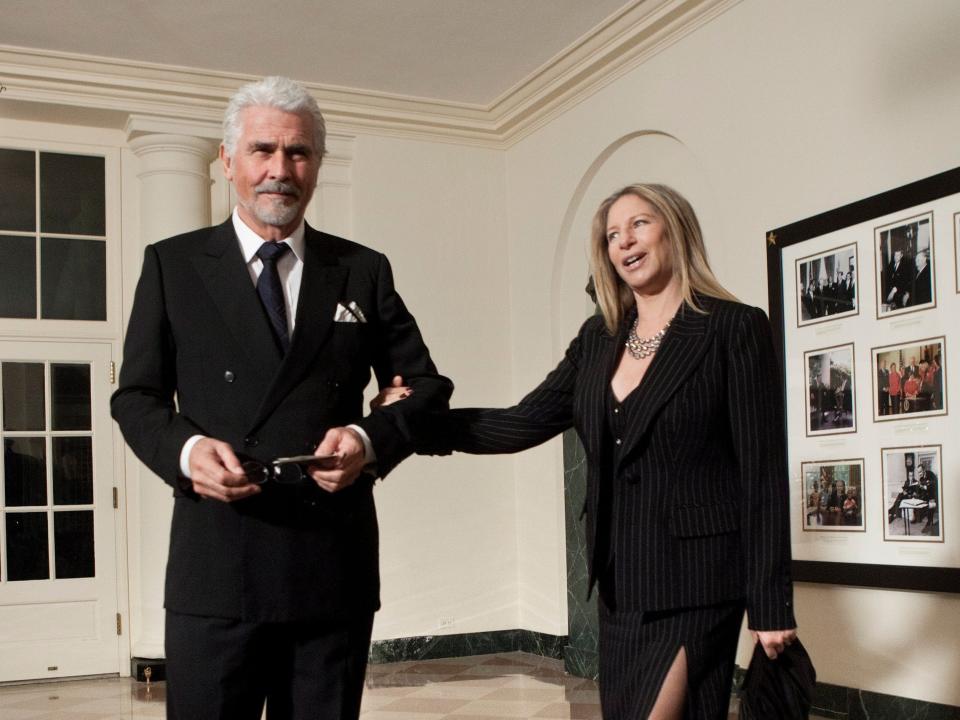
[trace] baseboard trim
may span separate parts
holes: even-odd
[[[370,662],[375,664],[488,654],[519,651],[556,659],[562,659],[564,646],[569,642],[567,636],[556,636],[528,630],[516,629],[473,633],[399,638],[374,641],[371,645],[369,656]],[[148,668],[150,682],[165,681],[165,658],[141,658],[133,657],[131,661],[131,675],[137,681],[146,682]]]
[[[370,663],[382,663],[443,658],[520,651],[556,659],[563,659],[563,649],[568,641],[567,636],[556,636],[528,630],[515,629],[461,634],[413,637],[374,641],[371,646]]]
[[[868,720],[876,718],[923,718],[923,720],[960,720],[960,707],[895,696],[821,682],[817,682],[814,691],[811,713],[832,720]],[[738,695],[746,669],[737,666],[735,670],[734,685],[734,692]]]

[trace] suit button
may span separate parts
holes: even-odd
[[[620,445],[622,444],[622,439],[618,438],[615,440],[615,444],[619,446]]]
[[[224,379],[227,383],[231,383],[235,381],[235,376],[233,372],[227,369],[224,374]]]
[[[256,447],[259,443],[259,439],[255,436],[249,436],[244,439],[244,445],[247,447]]]

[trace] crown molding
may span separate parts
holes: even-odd
[[[516,142],[718,16],[737,4],[742,0],[638,0],[626,6],[545,63],[540,68],[496,99],[489,107],[503,141],[509,145]]]
[[[124,130],[129,141],[144,136],[159,134],[170,135],[179,135],[200,138],[213,141],[218,144],[222,138],[222,123],[181,118],[170,118],[132,113],[126,119]]]
[[[308,83],[303,83],[317,99],[332,130],[348,134],[366,132],[500,148],[509,146],[729,8],[741,0],[635,0],[576,41],[488,105],[451,102]],[[119,126],[149,128],[152,124],[196,129],[201,136],[208,137],[211,128],[218,128],[226,102],[236,88],[254,76],[0,45],[0,82],[4,87],[0,103],[9,100],[63,107],[85,108],[117,113]]]

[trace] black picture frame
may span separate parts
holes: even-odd
[[[786,370],[785,346],[787,329],[796,326],[795,307],[785,308],[783,300],[784,279],[783,249],[834,232],[919,206],[949,195],[960,193],[960,167],[958,167],[768,231],[765,238],[767,260],[768,304],[776,351],[781,369]],[[852,586],[956,593],[960,592],[960,567],[913,566],[886,564],[793,560],[793,580],[801,582],[837,584]],[[784,372],[783,400],[787,399],[786,373]],[[960,239],[955,239],[955,251],[960,257]],[[954,219],[955,232],[960,234],[960,224]],[[785,442],[790,442],[785,428]]]

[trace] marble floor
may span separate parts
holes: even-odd
[[[524,653],[515,652],[468,657],[369,665],[361,720],[499,720],[510,718],[589,720],[601,718],[596,682],[565,675],[561,662]],[[0,686],[0,718],[7,720],[138,720],[164,717],[164,683],[147,684],[134,682],[129,678],[98,678],[49,683]],[[729,718],[735,718],[735,702]]]

